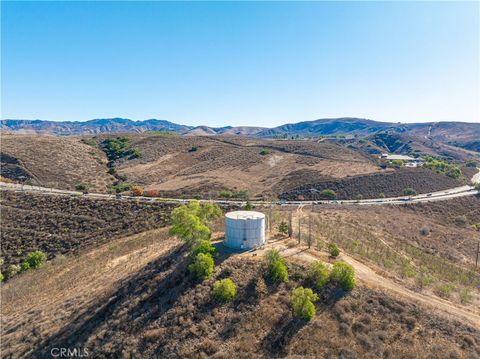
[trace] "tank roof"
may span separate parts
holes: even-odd
[[[234,211],[232,212],[226,213],[225,217],[232,219],[244,220],[251,219],[256,219],[265,218],[265,216],[263,213],[255,211]]]

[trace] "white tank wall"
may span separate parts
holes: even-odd
[[[238,249],[251,249],[259,247],[265,243],[265,217],[263,213],[250,211],[239,211],[235,212],[226,213],[225,220],[226,234],[225,245],[231,248]]]

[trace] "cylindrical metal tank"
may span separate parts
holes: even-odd
[[[234,211],[226,214],[225,217],[226,236],[224,244],[228,247],[235,249],[241,249],[246,250],[256,248],[262,246],[265,242],[265,216],[263,213],[254,211]]]

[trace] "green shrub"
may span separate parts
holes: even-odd
[[[90,186],[88,184],[84,183],[80,183],[76,185],[75,188],[77,191],[86,192],[88,191]]]
[[[6,274],[7,278],[10,278],[14,276],[18,273],[19,273],[21,268],[20,267],[19,265],[11,264],[7,269]]]
[[[283,221],[279,224],[278,229],[278,231],[283,234],[288,234],[288,224],[284,221]]]
[[[331,257],[336,258],[340,255],[340,250],[335,243],[330,243],[328,246],[328,252],[329,252]]]
[[[301,318],[307,321],[311,320],[315,314],[315,307],[313,303],[318,300],[318,295],[309,288],[297,287],[292,292],[290,302],[293,312],[294,316]]]
[[[163,136],[167,137],[172,136],[178,136],[178,133],[171,131],[145,131],[145,134],[149,134]]]
[[[382,191],[379,195],[379,198],[385,198],[386,197],[384,193]]]
[[[451,293],[454,288],[451,284],[440,284],[434,288],[434,293],[438,295],[438,296],[446,299],[450,298]]]
[[[321,191],[319,195],[321,199],[332,200],[336,199],[336,195],[335,191],[334,191],[330,189],[325,189]]]
[[[260,155],[264,155],[262,156],[270,154],[270,151],[267,149],[262,149],[260,153]]]
[[[336,258],[340,254],[340,250],[339,249],[335,243],[332,243],[328,244],[328,250],[330,254],[331,257]]]
[[[416,274],[415,268],[412,265],[408,260],[406,260],[402,263],[401,268],[401,274],[403,278],[411,278],[415,276]]]
[[[195,261],[188,266],[189,271],[194,275],[196,279],[203,280],[208,279],[212,275],[214,267],[214,261],[210,254],[200,253],[195,257]]]
[[[46,261],[46,254],[41,251],[37,250],[28,254],[26,259],[25,262],[29,264],[29,268],[36,269],[37,269],[43,266]]]
[[[224,198],[231,198],[233,197],[233,193],[232,192],[227,190],[224,190],[219,192],[219,197]]]
[[[195,146],[192,146],[188,151],[189,152],[195,152],[199,149]]]
[[[471,302],[473,297],[469,289],[465,288],[462,288],[459,293],[459,297],[461,304],[467,304]]]
[[[421,267],[415,278],[416,284],[422,289],[427,286],[428,286],[434,282],[435,278],[431,275],[430,275],[425,267]]]
[[[114,193],[120,193],[124,192],[129,191],[133,188],[133,185],[132,184],[124,183],[118,183],[109,187],[109,192]]]
[[[324,263],[323,263],[319,261],[314,261],[316,262],[311,263],[310,268],[309,266],[308,278],[310,282],[311,282],[315,289],[319,290],[323,288],[327,283],[329,278],[329,275],[328,270]]]
[[[403,190],[404,195],[408,196],[415,195],[418,193],[412,188],[408,187]]]
[[[138,149],[135,148],[128,151],[127,154],[129,157],[129,159],[133,159],[138,158],[141,156],[141,153],[139,149]]]
[[[236,287],[232,280],[228,278],[214,282],[213,291],[213,296],[216,301],[222,302],[226,303],[231,301],[235,298],[237,291]]]
[[[288,280],[288,271],[286,265],[281,261],[276,261],[271,264],[268,268],[268,275],[271,280],[275,283],[283,282],[287,282]]]
[[[281,256],[277,250],[273,249],[266,252],[265,257],[267,265],[267,276],[275,283],[284,282],[288,282],[288,271],[284,260]]]
[[[2,273],[1,271],[0,273],[0,282],[3,282],[4,280],[5,279],[3,274]]]
[[[30,269],[30,265],[28,261],[27,263],[26,261],[22,263],[20,269],[20,273],[22,273]]]
[[[245,210],[249,211],[253,209],[253,206],[249,200],[248,199],[244,208],[244,210]]]
[[[224,191],[220,191],[218,195],[220,198],[224,198],[228,199],[233,198],[242,199],[246,199],[250,196],[248,196],[248,192],[245,190],[234,191],[226,190],[222,190]]]
[[[81,141],[86,144],[92,147],[97,147],[98,143],[97,142],[94,138],[90,138],[88,139],[82,139]]]
[[[335,262],[329,278],[331,282],[339,287],[344,290],[352,290],[355,286],[354,270],[353,267],[343,262]]]
[[[210,240],[200,240],[193,249],[191,255],[194,259],[199,253],[201,253],[207,254],[213,257],[216,251],[216,249],[213,245]]]
[[[391,166],[398,168],[403,166],[404,165],[404,161],[402,160],[391,160],[390,163]]]

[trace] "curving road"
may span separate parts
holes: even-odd
[[[480,191],[475,190],[473,184],[480,183],[480,168],[479,172],[472,177],[471,181],[473,185],[468,185],[440,191],[410,196],[371,199],[355,200],[331,200],[309,201],[251,201],[252,204],[269,206],[273,205],[292,206],[319,204],[336,205],[380,205],[417,203],[439,201],[479,194]],[[186,203],[195,199],[166,198],[156,197],[130,196],[123,196],[119,199],[114,195],[98,193],[84,193],[77,191],[63,190],[37,186],[0,182],[0,189],[4,190],[26,192],[40,192],[46,194],[56,195],[83,196],[89,198],[93,198],[114,200],[130,200],[150,202],[169,202]],[[246,201],[230,200],[199,200],[202,202],[212,202],[222,204],[245,205]]]

